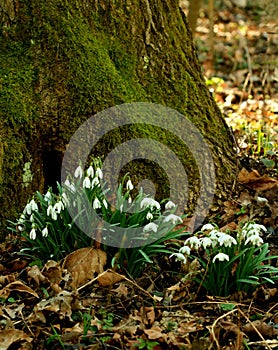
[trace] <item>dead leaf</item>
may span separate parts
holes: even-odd
[[[84,284],[88,281],[94,278],[94,274],[96,273],[98,274],[103,272],[105,263],[106,265],[106,253],[99,249],[89,248],[82,248],[75,251],[67,256],[66,257],[63,264],[63,268],[69,272],[71,276],[71,280],[69,284],[71,288],[75,289]]]
[[[124,276],[112,270],[108,270],[110,271],[106,271],[97,279],[100,285],[104,287],[111,286],[116,283],[124,279]]]
[[[11,283],[10,283],[2,289],[0,291],[0,297],[8,298],[11,292],[22,293],[27,293],[32,295],[37,298],[39,298],[39,296],[34,290],[27,286],[22,282],[20,281],[15,281]]]
[[[112,290],[113,291],[117,293],[117,295],[122,296],[123,296],[127,297],[128,295],[128,289],[124,283],[120,283],[118,287],[117,288]]]
[[[252,189],[258,191],[263,191],[270,190],[278,186],[278,182],[275,178],[271,178],[266,174],[262,176],[261,177],[257,170],[253,170],[249,173],[244,167],[240,172],[238,176],[238,181],[243,184]]]
[[[42,273],[37,265],[34,265],[34,266],[27,268],[27,276],[35,281],[36,285],[39,286],[40,284],[40,282],[46,282],[44,281],[48,280]]]
[[[162,333],[162,329],[158,326],[154,326],[150,329],[145,329],[144,332],[148,337],[149,340],[157,340],[163,338],[161,339],[165,340],[167,336],[165,336],[167,335]]]
[[[20,330],[16,330],[12,329],[10,330],[4,330],[0,332],[0,350],[7,350],[12,344],[23,341],[26,341],[30,343],[32,340],[32,338],[30,337],[22,331]]]
[[[276,329],[271,325],[269,325],[264,322],[260,320],[256,320],[243,326],[242,329],[244,332],[245,333],[254,335],[258,335],[258,334],[255,329],[257,329],[259,333],[261,333],[262,336],[266,337],[274,337],[278,335],[278,329]]]

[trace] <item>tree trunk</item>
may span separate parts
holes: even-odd
[[[66,146],[76,129],[92,115],[109,107],[132,102],[151,102],[175,109],[198,128],[208,145],[213,158],[217,180],[214,207],[221,205],[221,200],[230,192],[235,176],[235,157],[232,140],[224,120],[206,86],[197,57],[191,34],[185,17],[179,8],[177,0],[100,0],[96,1],[56,0],[0,0],[0,18],[1,22],[0,51],[0,124],[1,145],[0,149],[1,219],[3,225],[7,218],[13,219],[36,189],[42,191],[60,179],[61,162]],[[148,136],[157,140],[173,150],[184,166],[190,183],[186,211],[193,212],[198,197],[199,171],[183,143],[171,133],[160,128],[159,132],[141,125],[117,130],[99,145],[96,153],[103,158],[117,145],[134,137]],[[158,196],[162,198],[169,194],[169,182],[154,163],[136,160],[130,168],[139,182],[149,176],[156,181]],[[196,142],[191,134],[192,143]]]

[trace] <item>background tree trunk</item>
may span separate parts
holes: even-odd
[[[59,180],[61,161],[67,142],[78,127],[90,116],[109,107],[128,102],[144,101],[157,103],[173,108],[181,113],[199,128],[210,148],[214,159],[217,179],[216,207],[231,189],[235,174],[235,158],[232,141],[227,126],[205,84],[187,21],[178,6],[178,0],[100,0],[96,1],[56,0],[0,0],[1,33],[0,38],[0,131],[1,143],[0,147],[1,221],[4,229],[4,219],[15,217],[35,190],[42,190]],[[166,133],[158,139],[173,147],[187,169],[191,183],[187,210],[192,210],[196,201],[198,182],[196,168],[188,160],[187,151]],[[134,130],[125,130],[124,139],[119,130],[114,135],[112,144],[100,144],[99,154],[103,156],[115,145],[133,136]],[[165,181],[151,166],[146,172],[160,181],[159,192],[162,198],[167,194]],[[132,167],[135,174],[140,174],[142,166],[134,163]],[[139,128],[135,133],[147,133]]]

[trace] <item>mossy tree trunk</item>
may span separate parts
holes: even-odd
[[[90,116],[109,107],[124,103],[141,101],[161,104],[177,110],[197,126],[210,147],[214,160],[217,179],[216,206],[230,190],[235,176],[235,157],[229,132],[222,116],[206,86],[197,57],[190,30],[185,17],[179,8],[177,0],[100,0],[96,1],[58,0],[0,0],[0,17],[1,23],[0,46],[0,178],[1,222],[8,218],[13,218],[36,190],[42,191],[49,185],[53,185],[59,178],[61,161],[66,145],[77,128]],[[189,196],[188,209],[194,205],[194,180]],[[177,152],[186,166],[186,155],[182,149]],[[123,138],[115,133],[115,145]],[[188,174],[194,178],[194,168]],[[108,145],[102,145],[107,151]]]

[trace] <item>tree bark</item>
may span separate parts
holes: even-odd
[[[1,219],[4,228],[6,218],[13,219],[36,190],[42,191],[59,180],[61,163],[66,146],[76,129],[92,115],[109,107],[129,102],[152,102],[175,109],[196,126],[206,140],[213,157],[217,181],[214,205],[216,209],[230,191],[235,177],[235,157],[232,138],[225,122],[206,86],[187,21],[176,0],[99,0],[95,1],[57,0],[0,0],[1,33],[0,38],[0,124],[1,145],[0,149]],[[135,136],[148,135],[172,148],[188,170],[188,176],[191,181],[186,210],[192,212],[198,196],[198,170],[182,144],[171,135],[163,131],[158,137],[155,131],[138,126],[117,131],[99,146],[97,153],[103,157],[116,145]],[[152,166],[142,169],[142,164],[138,161],[131,166],[131,170],[141,179],[150,176],[157,180],[160,198],[167,196],[167,180]]]

